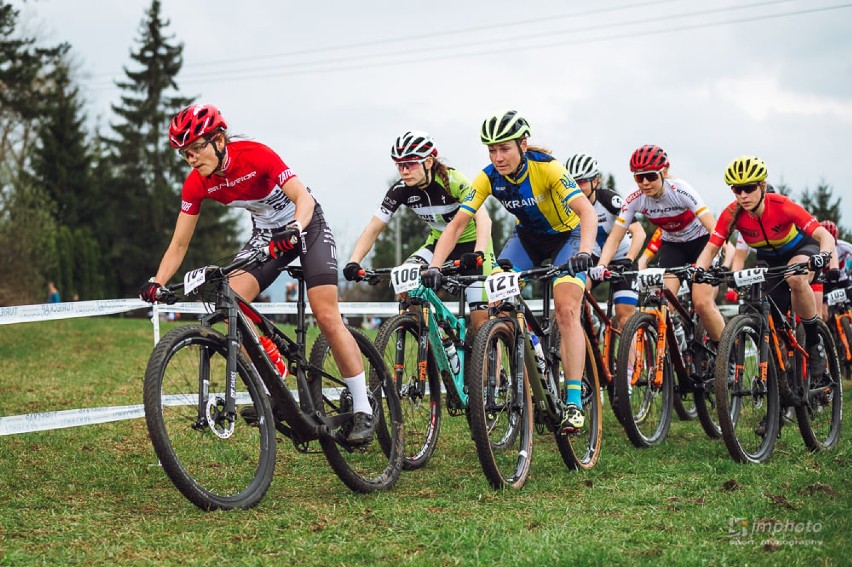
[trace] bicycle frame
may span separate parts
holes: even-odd
[[[599,369],[599,374],[603,376],[607,384],[612,384],[614,378],[610,364],[610,352],[613,347],[614,335],[621,336],[621,331],[615,327],[612,319],[613,301],[612,303],[613,292],[612,285],[610,285],[606,311],[603,310],[588,289],[584,290],[584,295],[582,325],[593,347],[602,356],[597,361]],[[603,347],[601,348],[600,340],[593,327],[591,317],[592,311],[599,318],[604,326]]]
[[[550,304],[552,293],[552,283],[544,285],[543,302],[543,311],[541,319],[537,318],[522,297],[518,296],[495,307],[489,308],[493,315],[507,314],[506,320],[514,326],[516,340],[513,353],[516,371],[514,383],[516,388],[523,388],[524,380],[523,372],[525,368],[528,376],[538,378],[529,380],[534,407],[544,413],[551,426],[555,427],[561,424],[563,413],[563,406],[560,399],[559,386],[553,372],[542,373],[535,361],[534,349],[528,331],[528,327],[539,337],[548,368],[556,368],[554,358],[559,356],[559,345],[551,345]],[[549,273],[553,268],[536,268],[518,273],[521,277]],[[522,399],[520,389],[515,398]]]
[[[418,379],[421,385],[427,383],[427,372],[426,365],[428,350],[431,346],[434,358],[442,377],[450,376],[451,380],[443,379],[448,395],[447,402],[449,411],[463,411],[468,405],[468,395],[465,389],[464,380],[466,323],[464,318],[465,304],[462,288],[459,292],[459,315],[455,315],[444,305],[435,292],[428,288],[421,286],[410,292],[408,298],[400,301],[400,313],[408,311],[408,306],[415,306],[419,309],[421,325],[426,324],[429,330],[424,334],[421,327],[418,360],[423,361],[418,371]],[[453,372],[442,344],[439,329],[443,329],[455,345],[460,361],[460,368],[458,373]],[[397,348],[397,368],[401,368],[402,349]]]
[[[221,321],[227,321],[227,331],[226,336],[228,345],[225,408],[226,415],[236,420],[236,389],[238,354],[242,346],[245,350],[263,382],[270,397],[277,422],[276,427],[281,433],[291,438],[297,449],[305,450],[307,442],[321,438],[332,438],[339,442],[345,441],[332,431],[351,419],[351,413],[343,413],[330,417],[323,416],[315,405],[308,386],[306,372],[310,365],[305,356],[306,333],[305,310],[305,286],[300,266],[285,268],[298,282],[296,341],[291,339],[235,292],[231,287],[227,275],[218,285],[215,310],[201,319],[202,326],[210,326]],[[298,402],[287,385],[281,378],[260,342],[255,326],[275,343],[288,363],[289,370],[296,380],[298,396]],[[209,363],[206,351],[201,351],[199,381],[199,424],[207,422],[205,414],[209,390]],[[318,367],[310,370],[325,374]],[[284,419],[288,425],[279,422]]]

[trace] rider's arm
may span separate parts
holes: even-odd
[[[460,210],[453,219],[446,227],[436,243],[430,267],[441,267],[457,243],[461,235],[473,217],[462,210]]]
[[[831,254],[829,262],[829,269],[838,269],[839,265],[834,238],[824,227],[820,226],[813,232],[812,237],[818,241],[821,252],[826,252]]]
[[[631,235],[631,244],[627,253],[627,257],[632,261],[636,261],[642,252],[646,235],[645,231],[640,222],[632,222],[628,228],[628,231]]]
[[[733,256],[733,260],[729,268],[730,270],[735,272],[743,269],[746,260],[750,251],[750,248],[744,248],[736,247]]]
[[[295,205],[295,212],[294,219],[300,223],[303,231],[312,220],[315,202],[313,197],[298,177],[292,177],[283,184],[282,189],[285,194]]]
[[[709,268],[713,259],[717,254],[720,248],[718,245],[708,242],[694,265],[697,267],[705,269]]]
[[[487,210],[486,207],[480,207],[476,212],[473,217],[476,227],[476,238],[474,250],[485,252],[488,248],[488,243],[491,238],[492,222]]]
[[[156,275],[154,281],[163,285],[167,283],[179,268],[185,256],[196,226],[198,221],[199,215],[191,215],[181,212],[178,217],[172,239],[162,259]]]
[[[717,222],[712,212],[711,213],[708,209],[697,217],[698,219],[709,233],[712,233],[717,224]]]
[[[387,225],[384,221],[375,216],[373,216],[355,244],[349,262],[360,263],[371,249],[380,233],[384,230]]]
[[[607,266],[616,252],[619,245],[627,231],[625,227],[619,224],[615,224],[612,229],[602,249],[598,265]]]

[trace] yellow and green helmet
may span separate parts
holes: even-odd
[[[517,111],[511,110],[496,113],[489,117],[483,122],[481,130],[481,140],[483,144],[490,145],[523,138],[528,137],[531,133],[529,124],[525,118],[520,115]]]
[[[765,162],[761,159],[755,156],[746,156],[744,155],[737,158],[728,165],[725,171],[725,182],[729,185],[744,185],[763,181],[767,178],[768,172]]]

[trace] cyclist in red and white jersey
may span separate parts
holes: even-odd
[[[333,234],[325,220],[322,209],[306,186],[272,149],[261,143],[231,139],[227,131],[227,124],[218,108],[209,104],[194,104],[180,111],[172,120],[169,130],[170,143],[192,168],[183,185],[181,208],[171,242],[162,259],[156,275],[140,288],[140,298],[151,303],[156,302],[158,290],[171,279],[181,265],[198,222],[202,201],[211,199],[226,205],[250,211],[253,224],[253,234],[237,257],[260,247],[270,247],[271,259],[254,269],[230,277],[231,286],[244,300],[251,301],[277,278],[282,267],[299,258],[304,271],[308,299],[320,330],[328,339],[333,353],[353,398],[354,415],[348,441],[355,444],[368,443],[373,436],[374,422],[366,388],[363,364],[356,342],[342,322],[338,304],[336,249]]]
[[[665,151],[657,145],[645,145],[634,151],[630,160],[630,167],[638,188],[626,196],[621,213],[617,219],[603,248],[598,264],[604,266],[610,262],[629,226],[635,219],[637,214],[643,214],[648,221],[662,229],[661,241],[658,256],[659,266],[665,268],[681,266],[695,262],[709,238],[709,233],[715,224],[715,218],[697,192],[683,180],[669,177],[669,160]],[[666,278],[666,286],[676,295],[681,284],[676,277]]]
[[[700,269],[707,269],[712,258],[734,229],[739,231],[745,243],[756,249],[758,258],[771,266],[781,266],[808,261],[812,270],[838,267],[833,237],[814,217],[799,205],[783,195],[766,192],[767,167],[761,158],[753,156],[741,156],[729,164],[725,173],[725,180],[736,196],[736,200],[724,209],[709,241],[695,265]],[[783,312],[791,299],[794,310],[804,325],[810,358],[808,363],[812,378],[821,376],[825,370],[826,352],[817,335],[817,304],[810,283],[814,276],[813,271],[803,275],[789,275],[785,277],[790,293],[785,286],[778,286],[770,293]],[[696,304],[696,309],[712,341],[718,341],[724,327],[724,321],[716,304]],[[695,289],[713,288],[705,284],[696,284]],[[700,271],[695,278],[700,281]]]
[[[850,270],[852,270],[852,244],[838,237],[838,227],[832,220],[824,220],[819,223],[823,227],[831,234],[835,241],[837,259],[838,261],[838,272],[832,273],[830,269],[826,274],[825,291],[825,295],[821,298],[817,297],[817,303],[822,305],[822,316],[824,320],[828,321],[828,306],[825,300],[829,292],[836,289],[845,288],[848,297],[852,298],[852,278],[850,278]]]

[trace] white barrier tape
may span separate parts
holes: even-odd
[[[340,302],[339,307],[341,313],[355,315],[368,314],[396,315],[399,311],[398,302]],[[158,304],[156,310],[162,313],[167,312],[201,314],[207,313],[212,310],[212,304],[196,302],[180,302],[172,305]],[[250,305],[260,312],[266,314],[297,314],[297,304],[293,302],[277,302],[273,303],[263,302],[255,302]],[[310,306],[306,304],[306,313],[312,313]]]
[[[89,425],[143,417],[144,409],[142,405],[93,408],[89,408],[12,416],[0,418],[0,436]]]
[[[98,300],[29,305],[0,307],[0,325],[18,323],[106,315],[152,307],[140,299],[107,299]]]
[[[144,405],[136,405],[109,407],[89,408],[0,417],[0,436],[19,434],[98,424],[144,417]],[[197,394],[177,394],[166,396],[163,401],[164,405],[169,406],[187,405],[191,406],[197,404]],[[239,392],[236,401],[237,405],[246,405],[252,402],[247,392]],[[323,389],[325,396],[333,400],[338,399],[338,389]],[[297,391],[292,391],[294,397],[298,403],[298,395]],[[217,394],[221,397],[225,394]]]

